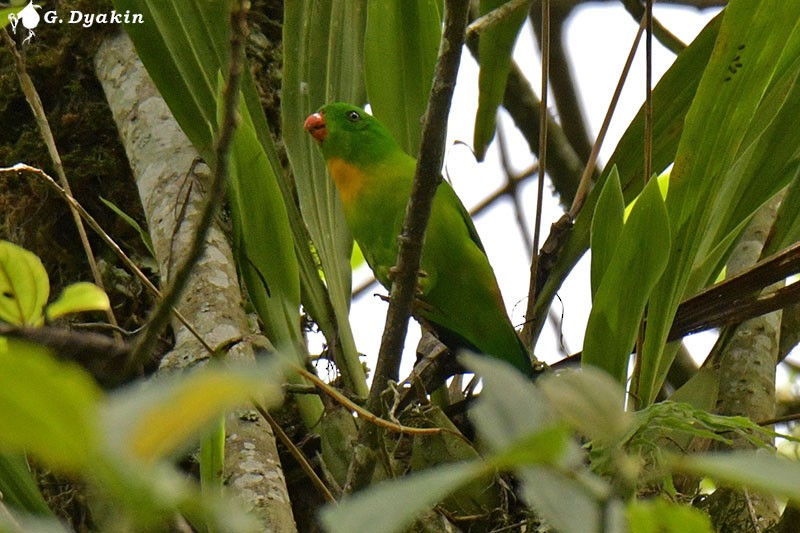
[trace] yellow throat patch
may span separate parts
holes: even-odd
[[[336,185],[342,201],[346,205],[351,205],[355,200],[359,192],[368,179],[364,172],[355,166],[339,158],[330,158],[327,163],[328,170]]]

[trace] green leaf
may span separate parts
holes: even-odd
[[[29,325],[38,326],[43,323],[43,309],[49,296],[50,287],[48,276],[39,258],[34,254],[8,241],[0,241],[0,320],[16,325]]]
[[[6,454],[0,453],[0,492],[3,496],[3,504],[13,507],[16,511],[45,516],[53,516],[37,485],[29,465],[24,455],[20,454]],[[4,530],[0,525],[0,531]]]
[[[660,175],[657,179],[662,198],[666,199],[668,194],[670,173],[670,169],[666,169],[668,170]],[[638,199],[637,195],[625,208],[624,218],[626,221],[631,212]],[[614,170],[612,168],[612,173]]]
[[[234,251],[252,303],[264,323],[268,335],[277,344],[293,344],[300,341],[300,333],[298,325],[298,313],[300,305],[300,291],[297,258],[295,254],[293,238],[283,197],[267,155],[257,137],[254,123],[243,99],[239,99],[239,111],[241,122],[234,132],[230,156],[230,181],[229,196],[234,229]]]
[[[625,394],[624,389],[606,373],[590,367],[586,367],[578,371],[565,371],[542,377],[539,388],[551,407],[575,429],[594,442],[609,443],[622,437],[630,428],[633,422],[631,414],[623,409]]]
[[[672,254],[665,275],[653,292],[646,333],[639,381],[633,383],[633,393],[645,405],[652,402],[674,357],[675,347],[664,347],[678,304],[713,280],[753,213],[787,183],[794,176],[800,151],[800,140],[784,135],[793,128],[800,110],[800,88],[797,83],[800,72],[800,11],[797,5],[776,0],[755,3],[744,0],[733,0],[727,6],[715,49],[686,118],[686,125],[671,174],[669,195],[666,202],[676,253]]]
[[[266,406],[275,405],[281,398],[280,384],[283,380],[283,365],[279,359],[273,358],[271,362],[255,366],[205,367],[198,371],[175,378],[166,378],[116,393],[110,397],[105,409],[105,431],[112,449],[120,456],[145,462],[150,462],[170,456],[182,450],[205,429],[218,420],[220,413],[257,398]]]
[[[800,241],[800,166],[798,169],[782,200],[771,232],[761,254],[762,257],[767,257],[788,246],[796,242]]]
[[[602,523],[601,501],[605,500],[610,489],[597,479],[586,478],[582,480],[581,476],[570,473],[566,474],[545,466],[521,469],[517,474],[522,482],[522,495],[526,503],[538,513],[557,531],[564,533],[582,533],[592,531],[606,531],[601,527]]]
[[[96,384],[86,372],[74,365],[57,361],[42,347],[10,338],[0,338],[0,427],[4,428],[0,435],[0,449],[5,453],[16,453],[27,452],[39,460],[59,470],[75,473],[88,466],[96,455],[99,436],[97,425],[97,403],[101,393]]]
[[[100,195],[99,200],[108,207],[132,228],[137,231],[142,242],[145,246],[152,257],[156,257],[152,241],[148,232],[134,219],[113,203]]]
[[[222,490],[225,473],[224,463],[226,430],[225,429],[225,420],[224,416],[220,416],[215,424],[214,422],[211,427],[200,439],[200,451],[199,455],[200,471],[200,480],[201,486],[204,491],[210,491],[214,490],[218,492]]]
[[[86,282],[80,282],[67,285],[57,299],[46,307],[45,312],[47,320],[53,320],[67,314],[88,311],[102,311],[110,309],[110,302],[106,293],[97,286],[92,283]]]
[[[345,101],[361,105],[366,102],[363,53],[367,11],[363,2],[336,0],[325,2],[298,0],[285,5],[283,35],[282,134],[294,175],[302,216],[296,225],[305,225],[319,257],[327,286],[326,296],[315,265],[302,262],[304,305],[312,315],[327,338],[337,365],[349,387],[358,395],[366,397],[368,390],[364,372],[349,323],[349,306],[351,291],[350,260],[353,242],[334,183],[327,175],[325,165],[318,148],[303,128],[305,118],[327,102]],[[307,249],[303,253],[309,255],[307,242],[296,241]]]
[[[426,109],[432,83],[442,27],[441,4],[439,0],[370,0],[368,4],[365,43],[365,72],[368,95],[373,114],[385,124],[407,153],[416,157],[420,146],[421,124]]]
[[[462,462],[431,469],[396,480],[385,482],[362,492],[344,499],[335,506],[326,506],[321,513],[322,522],[329,533],[349,533],[360,531],[375,533],[391,533],[405,531],[415,518],[472,479],[478,477],[486,471],[481,462]]]
[[[8,454],[29,453],[39,464],[74,476],[89,484],[113,506],[115,519],[124,521],[128,529],[138,531],[160,530],[178,512],[199,530],[212,529],[220,531],[256,531],[256,526],[246,513],[212,493],[201,493],[196,485],[169,463],[156,461],[164,454],[186,446],[204,422],[216,420],[223,408],[236,406],[263,393],[268,402],[278,397],[283,374],[278,363],[236,369],[204,368],[194,372],[128,388],[104,397],[87,373],[75,366],[57,361],[42,347],[0,337],[0,442],[0,482],[4,490],[17,487],[3,494],[7,501],[34,513],[41,504],[24,485],[34,483],[20,476],[25,464],[7,461]],[[24,516],[18,521],[26,531],[51,531],[52,523]],[[106,523],[102,530],[112,530],[117,526]],[[5,526],[0,512],[0,530]]]
[[[687,403],[698,409],[707,411],[711,411],[715,408],[718,396],[720,376],[718,370],[712,365],[703,365],[687,382],[673,393],[669,399],[675,402],[682,402]]]
[[[542,429],[518,440],[513,444],[495,455],[489,459],[490,464],[500,469],[517,469],[531,465],[559,465],[567,462],[575,457],[575,450],[571,445],[572,431],[566,423],[559,423],[550,427]]]
[[[682,505],[666,501],[659,498],[648,500],[632,500],[627,507],[627,519],[630,533],[681,533],[689,531],[697,533],[711,533],[715,531],[707,514],[700,510],[687,505]]]
[[[487,148],[495,134],[497,109],[502,101],[511,65],[514,44],[527,14],[527,4],[522,2],[501,21],[494,26],[482,32],[479,38],[479,101],[474,134],[474,150],[478,160],[482,162]],[[506,3],[506,0],[479,0],[479,15],[484,15]]]
[[[591,294],[594,299],[601,281],[607,270],[615,253],[623,229],[625,204],[617,170],[613,167],[598,199],[591,225]]]
[[[501,453],[520,440],[554,425],[559,422],[554,412],[549,408],[540,391],[518,371],[508,364],[496,359],[467,353],[462,353],[459,357],[460,361],[470,370],[481,376],[484,383],[479,400],[471,412],[471,418],[483,442],[494,452]]]
[[[800,463],[775,456],[772,452],[764,450],[759,452],[747,451],[738,451],[700,455],[674,456],[670,462],[675,470],[694,475],[710,477],[720,483],[732,486],[747,488],[800,502]]]
[[[21,516],[8,514],[0,514],[0,530],[4,533],[25,533],[29,532],[44,533],[67,533],[68,531],[60,521],[54,517],[50,518],[44,518],[36,516],[26,515]]]
[[[587,326],[581,363],[604,369],[621,384],[626,383],[628,361],[650,293],[663,272],[669,258],[670,242],[669,222],[657,180],[651,180],[641,194],[621,232],[614,254],[597,289]]]
[[[215,1],[198,3],[188,0],[114,0],[114,5],[118,12],[129,11],[143,14],[144,23],[123,25],[134,43],[138,54],[164,99],[183,130],[206,161],[213,164],[213,137],[216,125],[216,99],[217,73],[225,62],[228,37],[229,2]]]

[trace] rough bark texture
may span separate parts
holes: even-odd
[[[209,170],[203,163],[197,164],[198,155],[175,121],[140,62],[128,37],[120,33],[107,39],[100,48],[95,59],[97,75],[102,84],[128,155],[139,191],[163,280],[169,280],[171,269],[182,261],[182,250],[193,231],[203,193],[203,179]],[[245,409],[227,417],[226,480],[242,500],[261,520],[266,531],[286,532],[296,530],[289,498],[273,434],[268,425],[254,413]],[[212,346],[248,334],[248,326],[230,246],[221,228],[215,225],[208,236],[205,255],[194,269],[193,276],[178,306]],[[162,360],[160,372],[169,372],[193,366],[209,357],[198,342],[179,322],[174,321],[175,346]],[[231,360],[254,361],[253,350],[245,343],[240,343],[227,353]]]
[[[775,417],[775,371],[780,340],[781,322],[781,310],[745,321],[737,327],[721,358],[720,375],[720,387],[717,405],[717,413],[725,415],[744,415],[757,422]],[[710,497],[709,510],[720,532],[762,531],[779,520],[777,502],[774,498],[754,493],[721,489]],[[728,262],[727,276],[733,276],[751,266],[758,261],[764,243],[774,221],[779,202],[777,197],[757,213]],[[743,438],[734,437],[733,449],[748,449],[754,446]]]

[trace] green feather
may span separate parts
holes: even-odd
[[[465,347],[505,360],[527,374],[531,373],[530,357],[520,341],[507,315],[497,282],[476,229],[467,211],[450,185],[443,181],[437,189],[426,234],[420,269],[426,274],[418,282],[422,293],[414,314],[431,324],[444,342],[454,349]],[[325,132],[320,146],[342,197],[347,222],[367,261],[379,281],[388,289],[391,285],[389,270],[397,263],[397,237],[401,230],[417,162],[402,150],[385,127],[376,119],[357,107],[341,103],[325,105],[318,112],[323,116]]]

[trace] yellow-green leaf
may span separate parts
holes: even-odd
[[[110,309],[110,302],[108,296],[104,291],[94,284],[89,282],[78,282],[65,287],[60,296],[46,308],[45,313],[48,320],[52,320],[67,314],[88,311],[104,311]]]
[[[49,296],[49,278],[39,258],[34,254],[8,241],[0,241],[0,320],[16,325],[41,325],[43,321],[43,308]]]
[[[267,365],[232,368],[207,367],[174,380],[167,378],[143,385],[147,389],[137,388],[119,393],[110,399],[107,408],[107,430],[112,448],[123,456],[149,462],[177,453],[199,436],[202,431],[218,420],[221,412],[244,404],[256,397],[267,405],[274,405],[281,397],[279,384],[283,376],[282,367],[277,361]]]
[[[77,472],[91,461],[95,451],[95,445],[98,434],[96,425],[97,403],[101,394],[99,389],[88,374],[77,366],[55,360],[45,348],[15,339],[0,337],[0,438],[0,449],[4,452],[28,452],[44,464],[63,471]]]
[[[640,196],[621,232],[617,246],[598,284],[587,326],[584,344],[582,363],[604,369],[622,384],[626,382],[629,358],[644,310],[651,292],[663,273],[669,259],[670,243],[669,218],[656,180],[651,180]]]
[[[592,221],[590,237],[591,249],[591,293],[593,299],[596,294],[600,283],[616,251],[624,225],[624,199],[616,165],[612,170],[599,196]]]
[[[681,533],[687,531],[699,533],[712,533],[714,530],[711,524],[709,516],[700,510],[687,505],[681,505],[656,498],[642,501],[635,500],[629,503],[626,513],[631,533]]]

